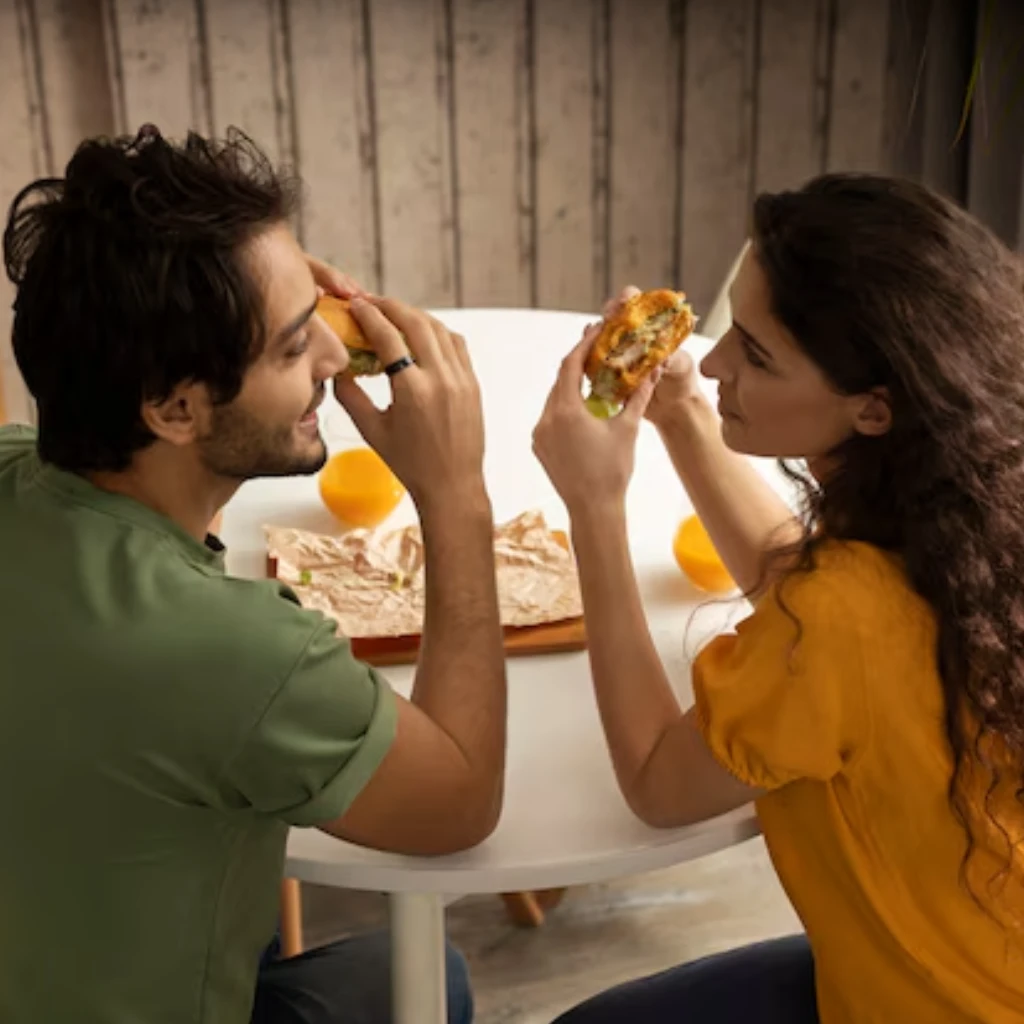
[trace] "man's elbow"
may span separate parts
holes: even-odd
[[[441,856],[459,853],[478,846],[491,836],[497,827],[503,811],[504,783],[503,771],[496,776],[492,773],[485,779],[484,774],[467,772],[459,784],[437,793],[431,811],[424,807],[418,816],[420,823],[415,829],[417,849],[404,851],[423,856]]]
[[[454,853],[473,848],[487,840],[497,828],[502,812],[502,799],[500,793],[498,796],[478,809],[467,815],[452,837],[452,848],[445,852]]]
[[[455,813],[438,816],[433,827],[424,833],[418,849],[409,852],[422,856],[441,856],[460,853],[478,846],[492,835],[500,821],[503,805],[503,793],[499,790],[485,798],[464,802]]]

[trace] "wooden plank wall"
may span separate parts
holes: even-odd
[[[105,41],[99,4],[72,0],[8,0],[0,5],[0,207],[5,214],[13,195],[36,177],[59,174],[81,138],[113,131],[112,95],[108,84]],[[32,419],[32,405],[22,386],[10,350],[10,309],[14,294],[5,274],[0,274],[0,417],[19,421]]]
[[[239,126],[305,179],[307,199],[295,225],[306,247],[346,268],[370,286],[427,305],[536,306],[596,310],[605,296],[626,283],[682,286],[700,309],[709,303],[744,239],[751,200],[758,190],[791,187],[826,169],[874,169],[911,174],[969,201],[1013,244],[1021,237],[1021,126],[974,119],[967,143],[952,148],[977,20],[978,0],[10,0],[0,5],[0,206],[33,176],[59,173],[79,138],[155,123],[169,135]],[[5,282],[0,311],[0,366],[10,416],[29,414],[7,344],[10,291]],[[1002,39],[1023,28],[1017,0],[999,0]],[[983,84],[986,109],[997,106],[1008,85],[990,75]]]

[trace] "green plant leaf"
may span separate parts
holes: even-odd
[[[956,135],[953,141],[954,148],[963,138],[973,105],[975,95],[981,75],[985,54],[989,47],[994,22],[997,0],[985,0],[981,34],[971,71],[964,100],[960,121]]]

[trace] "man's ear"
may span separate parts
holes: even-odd
[[[149,430],[158,438],[176,446],[183,446],[192,443],[206,432],[211,405],[207,388],[203,384],[183,382],[175,387],[169,396],[161,401],[144,403],[141,410],[142,419]]]
[[[866,436],[881,436],[889,432],[892,426],[892,414],[890,394],[886,388],[878,387],[869,392],[855,397],[856,406],[854,412],[854,429],[859,433]]]

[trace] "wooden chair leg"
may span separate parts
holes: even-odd
[[[533,893],[525,892],[501,894],[509,917],[519,927],[538,927],[544,923],[544,913]]]
[[[302,915],[300,883],[294,879],[286,878],[282,880],[280,899],[280,928],[282,957],[288,958],[301,954],[303,950]]]
[[[561,902],[564,897],[567,890],[563,887],[554,889],[542,890],[533,893],[536,901],[542,910],[547,911],[556,908]]]

